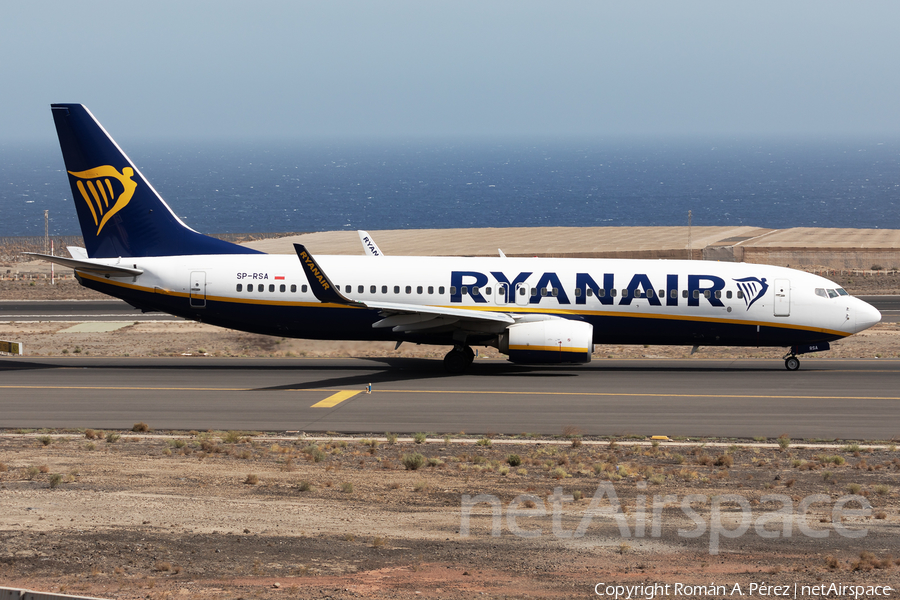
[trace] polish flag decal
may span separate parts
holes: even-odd
[[[282,274],[276,274],[274,277],[275,280],[285,280],[285,276]]]

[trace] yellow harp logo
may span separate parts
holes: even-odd
[[[112,166],[106,165],[79,172],[67,172],[78,179],[76,183],[78,189],[91,212],[99,235],[106,222],[129,203],[137,186],[136,182],[131,179],[134,175],[132,167],[123,167],[121,174]]]

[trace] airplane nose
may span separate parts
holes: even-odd
[[[862,331],[871,327],[880,322],[882,317],[881,313],[873,306],[861,300],[857,300],[857,306],[854,307],[854,313],[856,317],[856,332]]]

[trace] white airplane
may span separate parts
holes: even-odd
[[[786,347],[785,368],[799,369],[799,354],[829,349],[829,343],[873,326],[881,320],[880,312],[825,278],[792,269],[754,264],[667,260],[563,259],[504,257],[488,258],[384,256],[369,235],[361,232],[365,256],[313,256],[307,248],[295,243],[296,255],[270,255],[203,235],[183,224],[84,105],[54,103],[52,110],[86,248],[68,248],[72,258],[38,256],[74,269],[80,284],[121,299],[140,309],[163,312],[232,329],[286,337],[338,340],[386,340],[451,346],[443,364],[452,374],[464,371],[473,361],[472,346],[494,346],[516,363],[589,363],[594,344],[628,344]]]

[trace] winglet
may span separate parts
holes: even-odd
[[[323,270],[319,267],[317,262],[302,244],[294,244],[295,250],[299,258],[313,293],[320,302],[345,305],[366,308],[365,304],[351,300],[341,294],[338,288],[332,283]]]
[[[383,253],[374,241],[371,235],[367,232],[362,230],[357,230],[366,255],[379,257],[385,255]]]

